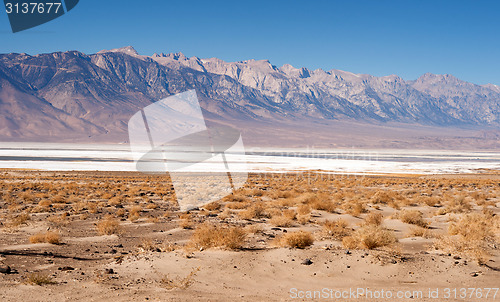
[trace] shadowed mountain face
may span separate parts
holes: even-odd
[[[196,88],[206,118],[215,123],[231,124],[241,128],[248,138],[265,145],[266,138],[276,143],[275,138],[300,144],[300,136],[305,140],[313,133],[323,143],[336,146],[358,145],[343,140],[355,137],[361,147],[368,137],[376,137],[391,141],[412,137],[415,142],[440,128],[446,137],[452,137],[450,129],[460,129],[469,136],[498,140],[498,129],[500,125],[500,87],[493,85],[480,86],[465,82],[449,75],[426,74],[414,81],[405,81],[397,76],[375,77],[368,75],[360,75],[338,70],[311,70],[285,65],[279,68],[266,61],[253,60],[229,63],[215,58],[210,59],[188,58],[181,53],[164,55],[140,56],[131,46],[90,55],[75,51],[32,56],[25,54],[0,54],[0,137],[4,140],[96,141],[121,142],[127,140],[127,120],[139,109],[168,96]],[[401,129],[407,129],[404,135]]]

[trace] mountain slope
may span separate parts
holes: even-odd
[[[264,60],[256,61],[227,62],[214,58],[209,59],[189,58],[180,53],[141,56],[131,46],[89,55],[76,51],[51,53],[32,56],[25,54],[0,54],[0,108],[3,114],[0,120],[0,137],[5,140],[33,140],[43,136],[49,140],[69,140],[118,142],[127,140],[127,120],[139,109],[167,96],[196,88],[205,115],[211,122],[232,124],[244,130],[256,141],[264,142],[270,133],[283,140],[292,132],[299,143],[301,137],[314,133],[329,143],[338,144],[335,136],[322,136],[334,127],[358,128],[364,127],[372,131],[362,131],[366,137],[383,137],[388,141],[392,137],[381,132],[399,133],[398,139],[405,139],[403,134],[394,129],[405,127],[420,129],[428,136],[438,127],[468,129],[467,135],[475,136],[477,131],[488,130],[488,137],[495,137],[500,124],[500,89],[494,85],[481,86],[461,81],[451,76],[426,74],[414,81],[406,81],[394,75],[383,77],[360,75],[338,70],[311,70],[285,65],[279,68]],[[418,133],[412,133],[413,139],[418,141]]]

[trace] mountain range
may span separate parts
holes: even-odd
[[[245,140],[252,145],[362,147],[407,148],[498,148],[500,135],[500,87],[492,84],[478,85],[463,81],[451,75],[438,75],[427,73],[415,80],[406,81],[395,75],[379,77],[336,70],[296,68],[288,64],[278,67],[265,60],[253,60],[229,62],[214,58],[187,57],[181,53],[141,55],[130,46],[87,55],[77,51],[59,52],[34,55],[13,53],[0,55],[0,139],[4,141],[40,141],[127,142],[127,120],[138,110],[167,96],[191,89],[196,89],[206,119],[211,122],[232,125],[242,130]]]

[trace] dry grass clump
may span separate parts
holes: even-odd
[[[115,219],[112,217],[108,217],[103,220],[97,223],[96,227],[98,234],[103,235],[108,235],[117,234],[121,232],[121,227],[119,221]]]
[[[278,245],[286,247],[303,249],[313,244],[314,242],[314,238],[312,234],[312,233],[305,231],[300,230],[302,231],[287,233],[280,237],[277,241]]]
[[[405,223],[416,225],[424,228],[428,226],[428,223],[424,220],[423,215],[423,213],[417,210],[407,210],[405,209],[400,211],[397,215],[398,219]]]
[[[441,206],[441,199],[435,196],[419,196],[416,201],[421,204],[424,204],[431,207],[437,207]]]
[[[58,283],[54,281],[49,275],[40,273],[33,273],[29,275],[28,275],[26,279],[26,281],[27,283],[40,286],[45,285],[51,284],[55,284]]]
[[[371,212],[368,214],[367,214],[365,218],[363,223],[366,224],[381,225],[383,220],[383,216],[381,213]]]
[[[17,215],[11,219],[10,220],[6,225],[8,227],[12,227],[14,228],[23,225],[27,224],[27,222],[31,219],[29,215],[30,214],[24,213]]]
[[[146,238],[141,241],[141,242],[137,247],[139,250],[139,252],[146,252],[150,251],[157,252],[170,252],[176,249],[175,245],[170,242],[160,242],[154,241],[150,238]]]
[[[386,191],[379,190],[381,191],[374,192],[376,193],[371,197],[371,202],[374,204],[389,204],[393,202],[394,200],[393,196],[392,198]]]
[[[311,222],[311,214],[307,214],[303,215],[297,215],[296,219],[299,224],[304,225],[310,222]]]
[[[216,201],[217,202],[213,202],[205,205],[202,207],[209,211],[215,211],[220,209],[221,208],[221,204],[220,203]]]
[[[32,243],[41,243],[60,244],[61,242],[61,238],[59,233],[57,232],[48,231],[44,233],[38,233],[32,236],[30,236],[29,241]]]
[[[282,211],[282,212],[278,210],[278,212],[272,216],[272,217],[269,221],[269,223],[277,227],[289,227],[293,225],[293,221],[295,220],[297,215],[294,209],[286,209]]]
[[[305,204],[302,204],[297,207],[297,214],[302,215],[306,215],[310,213],[311,211],[311,207],[309,205]]]
[[[265,211],[265,207],[260,203],[256,203],[244,210],[238,213],[238,216],[243,219],[247,220],[263,218],[268,216],[266,212]]]
[[[355,217],[359,217],[362,213],[368,212],[367,211],[364,204],[360,201],[348,201],[344,203],[342,207],[346,213],[351,215]]]
[[[366,224],[355,230],[351,236],[344,237],[342,241],[343,246],[347,248],[354,249],[372,249],[391,245],[397,242],[397,239],[392,231],[384,228],[379,225],[370,224]]]
[[[315,210],[320,210],[332,213],[334,213],[336,209],[336,205],[330,200],[326,197],[322,196],[317,197],[307,203]]]
[[[134,206],[130,209],[129,214],[129,220],[133,222],[138,220],[140,217],[140,212],[142,211],[142,207],[140,206]]]
[[[334,221],[326,220],[323,225],[323,233],[327,236],[332,238],[336,240],[341,240],[345,237],[349,235],[352,231],[347,221],[341,218],[339,219]]]
[[[243,228],[235,226],[229,226],[227,227],[208,223],[204,223],[206,224],[199,225],[195,230],[191,238],[191,245],[197,248],[212,248],[219,247],[234,250],[242,248],[245,239],[247,234]]]
[[[174,278],[171,278],[167,275],[163,276],[159,281],[162,286],[168,290],[176,289],[180,289],[184,290],[188,288],[192,285],[193,285],[195,281],[194,278],[196,274],[200,269],[201,268],[196,268],[191,271],[187,276],[183,278],[177,277],[173,279]]]
[[[465,213],[470,211],[472,207],[470,200],[471,199],[464,195],[461,195],[457,196],[447,197],[447,201],[445,203],[445,207],[439,210],[438,213],[439,215],[443,215],[447,213]]]
[[[293,219],[284,215],[275,215],[277,216],[273,216],[269,221],[270,224],[277,227],[291,227],[293,224]]]
[[[489,250],[500,242],[500,222],[498,217],[480,213],[471,213],[462,216],[459,220],[450,224],[447,236],[440,236],[434,245],[435,248],[446,252],[460,254],[471,258],[482,264],[487,262],[490,256]]]
[[[224,220],[229,219],[233,214],[233,210],[232,212],[229,208],[225,208],[222,212],[217,215],[218,218],[222,220]]]
[[[411,227],[408,234],[407,233],[407,237],[420,237],[428,239],[429,238],[433,238],[434,236],[430,229],[424,227],[416,226],[415,227]]]

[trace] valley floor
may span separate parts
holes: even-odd
[[[134,172],[65,172],[18,170],[1,170],[0,178],[0,301],[263,301],[308,300],[373,301],[494,301],[500,298],[497,292],[500,282],[500,174],[495,171],[483,171],[479,174],[358,176],[322,175],[313,173],[251,174],[245,187],[219,201],[189,212],[179,212],[169,177],[139,174]]]

